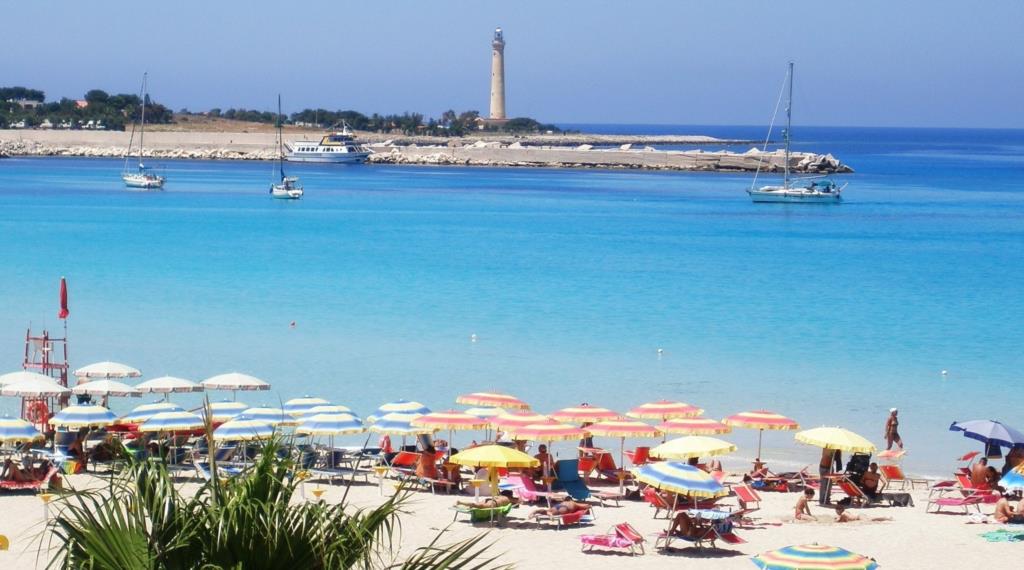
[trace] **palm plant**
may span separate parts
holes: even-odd
[[[414,551],[407,560],[395,563],[388,554],[396,544],[403,507],[409,495],[403,490],[374,509],[349,509],[344,497],[340,503],[290,501],[300,482],[294,462],[283,452],[284,442],[278,435],[263,446],[251,469],[241,477],[218,477],[216,465],[211,464],[212,478],[190,495],[182,493],[162,463],[147,460],[133,461],[103,489],[71,492],[61,498],[58,513],[48,524],[49,549],[54,553],[47,568],[74,568],[122,570],[249,569],[349,569],[405,568],[410,570],[506,568],[488,554],[483,534],[455,544],[441,544],[441,534],[429,544]],[[207,425],[212,460],[213,441]]]

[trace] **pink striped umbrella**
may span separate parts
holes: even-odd
[[[584,438],[587,434],[583,429],[570,425],[551,422],[551,423],[530,424],[523,426],[516,426],[508,428],[508,433],[512,439],[521,441],[530,440],[545,442],[576,440]]]
[[[606,437],[618,437],[620,441],[620,461],[619,465],[620,471],[624,468],[624,443],[626,438],[639,438],[656,437],[660,435],[659,430],[643,422],[636,420],[619,419],[600,422],[588,426],[584,429],[593,436]],[[625,477],[620,475],[620,493],[624,486]]]
[[[675,419],[670,419],[657,426],[660,431],[667,433],[689,435],[711,435],[728,433],[732,431],[732,428],[724,423],[708,418],[679,418]]]
[[[663,400],[646,403],[631,409],[626,415],[629,417],[640,419],[651,419],[664,421],[669,419],[697,417],[703,414],[704,410],[698,407],[682,402]]]
[[[506,430],[516,427],[521,427],[532,424],[555,423],[550,417],[538,413],[527,411],[512,411],[490,418],[491,425],[498,429]]]
[[[473,406],[481,406],[494,407],[506,409],[519,409],[526,410],[531,407],[525,402],[513,396],[507,394],[486,392],[477,392],[457,397],[456,403]]]
[[[436,431],[445,430],[449,431],[449,441],[448,445],[449,453],[453,445],[453,431],[458,430],[481,430],[488,429],[490,425],[488,419],[481,418],[455,410],[449,410],[441,412],[432,412],[418,417],[410,422],[411,426],[426,428]]]
[[[548,415],[556,421],[570,423],[599,422],[609,420],[617,420],[622,418],[621,414],[608,409],[584,404],[577,407],[564,408]]]
[[[794,430],[799,429],[799,425],[796,421],[777,413],[764,410],[742,412],[728,417],[723,420],[724,424],[734,427],[759,430],[759,441],[757,459],[760,460],[761,454],[761,443],[764,430]]]

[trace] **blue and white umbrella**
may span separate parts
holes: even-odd
[[[360,419],[351,414],[345,413],[321,413],[301,419],[296,429],[296,434],[311,435],[322,435],[333,436],[360,433],[365,432],[365,427]]]
[[[388,414],[394,413],[422,415],[432,412],[427,406],[415,401],[398,400],[385,404],[381,406],[372,414],[366,420],[371,423],[378,421],[382,417]]]
[[[679,462],[665,461],[659,461],[645,464],[632,470],[637,480],[657,489],[691,497],[713,498],[728,495],[729,491],[724,487],[708,473],[694,466]]]
[[[136,407],[130,412],[118,420],[118,423],[141,423],[162,412],[172,412],[185,411],[180,405],[167,402],[158,402],[156,403],[144,404]]]
[[[216,422],[223,422],[234,418],[249,408],[247,404],[235,401],[222,401],[208,404],[212,416],[212,420]],[[199,413],[205,417],[206,411],[205,406]]]
[[[117,419],[116,415],[103,406],[93,405],[76,405],[66,407],[49,419],[49,425],[71,428],[98,427],[108,426],[115,423]]]
[[[433,433],[433,428],[412,426],[412,421],[421,417],[424,414],[414,413],[389,413],[377,419],[369,428],[372,431],[384,434],[393,435],[411,435],[428,434]]]
[[[977,440],[989,445],[998,445],[1004,447],[1024,446],[1024,434],[1017,430],[998,421],[992,420],[973,420],[962,422],[955,422],[949,427],[950,431],[962,431],[965,437]]]
[[[1024,464],[1021,464],[1006,473],[999,481],[998,486],[1002,487],[1008,491],[1024,491]]]
[[[294,425],[297,419],[287,414],[282,408],[258,407],[255,407],[247,409],[237,416],[236,419],[245,420],[261,420],[274,426],[281,425]]]
[[[240,419],[233,419],[226,422],[214,430],[213,439],[220,441],[246,441],[264,439],[268,439],[274,434],[274,427],[265,421]]]
[[[23,419],[4,416],[0,421],[0,443],[26,442],[44,439],[43,434],[38,431],[33,425]]]
[[[159,413],[151,417],[139,426],[139,431],[144,432],[161,432],[190,431],[204,426],[204,421],[202,417],[196,414],[185,411],[171,411]]]
[[[328,405],[331,403],[326,399],[308,396],[296,398],[286,401],[283,405],[283,410],[290,415],[297,417],[301,416],[308,412],[313,408],[319,406]]]
[[[304,412],[298,416],[300,420],[319,414],[350,414],[355,415],[350,408],[342,405],[329,404],[315,406]]]

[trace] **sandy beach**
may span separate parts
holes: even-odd
[[[755,513],[752,526],[735,530],[747,543],[703,552],[676,542],[674,552],[660,552],[653,549],[654,535],[665,528],[665,518],[652,519],[653,509],[644,502],[623,501],[620,506],[595,507],[596,519],[594,524],[560,530],[526,521],[532,506],[518,506],[506,522],[492,527],[488,524],[469,524],[462,515],[453,523],[455,496],[416,492],[408,505],[409,513],[401,519],[401,550],[394,553],[397,559],[409,554],[413,548],[427,544],[439,531],[445,530],[451,542],[485,532],[504,562],[525,568],[648,569],[674,566],[725,570],[753,568],[749,558],[755,554],[792,544],[816,543],[840,546],[875,558],[883,569],[957,568],[980,563],[988,570],[1019,568],[1020,545],[988,542],[978,535],[1002,527],[995,524],[968,524],[968,517],[960,514],[925,514],[928,492],[920,487],[912,493],[916,506],[904,508],[875,507],[852,510],[863,518],[892,517],[893,521],[836,523],[831,509],[811,506],[818,522],[789,522],[798,493],[762,493],[762,508]],[[5,516],[0,517],[0,532],[11,540],[10,552],[0,552],[0,568],[44,568],[45,556],[37,560],[37,538],[43,527],[43,504],[34,494],[0,494],[0,500]],[[648,538],[646,554],[634,556],[611,553],[581,553],[579,535],[606,532],[612,525],[627,521]],[[383,500],[377,485],[358,482],[353,485],[348,498],[352,507],[373,506]],[[345,487],[305,483],[306,498],[313,501],[312,489],[324,489],[323,501],[339,502]],[[68,478],[68,484],[80,489],[104,484],[104,478],[92,475],[75,475]],[[383,490],[388,493],[394,492],[394,481],[385,479]],[[722,500],[722,504],[736,506],[735,497]],[[195,484],[183,483],[185,490]]]

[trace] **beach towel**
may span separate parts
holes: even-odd
[[[1006,529],[1002,529],[986,532],[979,535],[989,542],[1020,542],[1024,541],[1024,525],[1021,528],[1013,530]]]

